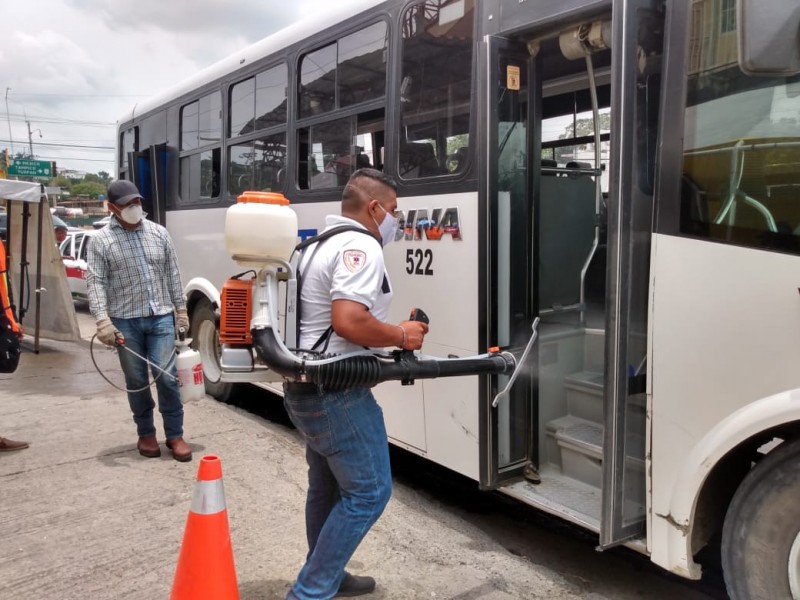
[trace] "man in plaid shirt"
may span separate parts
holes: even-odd
[[[173,354],[175,346],[175,326],[189,330],[189,321],[174,248],[166,228],[144,218],[139,191],[131,181],[117,180],[108,187],[108,203],[112,216],[108,225],[92,238],[87,255],[87,281],[90,309],[97,322],[97,339],[108,345],[125,345],[117,352],[125,378],[129,403],[139,436],[137,447],[140,454],[146,457],[159,457],[161,452],[156,436],[153,414],[154,404],[149,384],[147,363],[124,348],[128,348],[173,375],[171,377],[156,369],[151,369],[156,382],[159,410],[162,415],[167,445],[176,461],[191,461],[192,451],[183,438],[183,409]]]

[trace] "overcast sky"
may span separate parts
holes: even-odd
[[[114,146],[116,120],[136,103],[156,94],[209,65],[307,15],[318,13],[333,2],[338,6],[359,4],[359,0],[139,0],[130,3],[120,0],[8,0],[3,2],[4,37],[0,46],[0,147],[29,152],[31,140],[36,159],[56,161],[59,168],[114,174]]]

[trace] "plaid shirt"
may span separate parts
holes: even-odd
[[[108,225],[91,238],[87,254],[87,281],[90,310],[97,320],[107,317],[124,318],[135,318],[166,314],[185,306],[176,254],[167,230],[162,226],[143,218],[134,231],[123,228],[113,216]]]

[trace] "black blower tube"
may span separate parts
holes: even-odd
[[[447,359],[426,358],[418,359],[413,352],[399,352],[387,358],[367,355],[344,358],[337,361],[315,364],[314,360],[301,361],[284,351],[278,343],[272,330],[268,328],[252,331],[254,345],[259,357],[269,368],[290,379],[315,383],[328,390],[334,390],[355,387],[371,387],[384,381],[397,380],[408,384],[417,379],[423,379],[492,373],[496,374],[511,373],[515,367],[515,359],[509,354],[495,354],[479,357]]]

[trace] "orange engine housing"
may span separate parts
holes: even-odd
[[[255,279],[243,280],[231,278],[224,283],[221,296],[221,317],[219,337],[220,344],[251,345],[252,341],[250,330],[252,295],[252,290]]]

